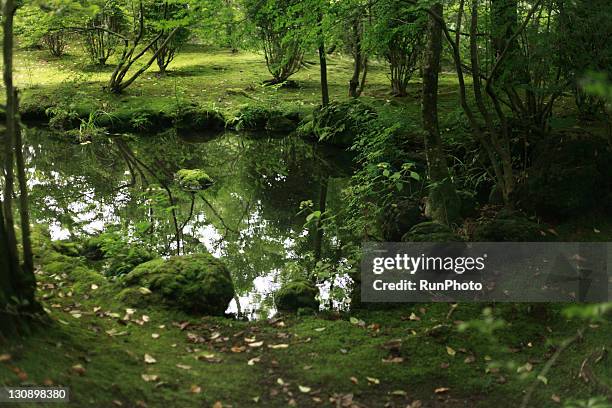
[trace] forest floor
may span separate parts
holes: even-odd
[[[526,390],[537,381],[529,407],[560,407],[571,398],[587,398],[601,393],[579,376],[585,359],[610,344],[612,324],[609,320],[590,324],[564,316],[563,305],[553,305],[544,317],[534,305],[493,305],[493,315],[506,323],[491,335],[486,333],[490,326],[481,324],[468,331],[457,330],[463,321],[480,320],[484,304],[431,304],[407,305],[384,311],[323,312],[315,316],[279,316],[271,320],[247,322],[229,319],[191,316],[161,307],[134,309],[117,300],[118,287],[101,276],[92,281],[88,275],[53,269],[47,255],[38,253],[38,296],[49,316],[32,334],[0,346],[0,384],[62,385],[70,387],[74,407],[284,407],[288,406],[385,407],[519,407]],[[262,81],[269,78],[262,55],[244,52],[238,54],[192,47],[179,54],[167,76],[159,77],[152,69],[122,95],[114,96],[102,90],[113,68],[91,68],[76,49],[60,60],[47,57],[44,51],[18,52],[16,82],[22,90],[22,106],[66,107],[77,111],[129,115],[144,108],[174,112],[179,104],[195,103],[232,117],[244,106],[255,105],[308,112],[320,102],[318,66],[302,70],[294,77],[300,88],[290,89],[261,86]],[[418,122],[420,86],[411,84],[408,98],[391,98],[384,64],[372,64],[364,98],[401,122]],[[612,238],[612,220],[587,215],[554,229],[565,240],[604,241]],[[331,56],[329,62],[331,100],[346,100],[351,69],[349,59]],[[454,76],[443,74],[440,99],[443,116],[451,117],[458,111]],[[566,348],[548,374],[535,379],[562,342],[574,336],[583,328],[583,337]],[[612,379],[610,357],[591,366],[596,378]]]
[[[273,319],[249,322],[223,318],[189,316],[163,307],[131,308],[117,300],[118,286],[99,275],[93,278],[80,267],[82,260],[73,257],[74,268],[57,268],[65,257],[46,249],[38,254],[38,296],[50,317],[31,334],[3,345],[0,354],[0,384],[60,385],[70,387],[72,406],[87,407],[284,407],[288,406],[385,407],[519,407],[526,389],[535,382],[537,386],[529,407],[556,407],[572,398],[585,398],[598,394],[594,386],[579,378],[585,359],[609,344],[612,322],[608,320],[590,324],[564,317],[562,305],[552,305],[546,315],[535,305],[497,305],[493,307],[493,317],[504,324],[490,336],[480,317],[485,306],[476,304],[431,304],[407,305],[384,311],[355,311],[350,314],[323,312],[315,316],[278,316]],[[582,338],[569,346],[549,372],[536,380],[537,376],[563,341],[576,335],[579,329],[584,330]],[[589,367],[599,379],[612,379],[612,363],[605,359]],[[466,331],[457,330],[460,324],[475,319],[481,323]]]
[[[194,103],[206,109],[218,110],[230,119],[244,106],[258,106],[287,111],[307,113],[320,104],[320,87],[318,66],[303,68],[290,79],[297,81],[298,88],[265,86],[261,83],[271,77],[266,67],[263,55],[246,51],[233,54],[227,50],[210,49],[204,46],[189,46],[177,55],[166,75],[160,76],[154,66],[121,95],[113,95],[103,90],[113,70],[112,63],[104,67],[91,66],[79,48],[69,49],[69,53],[59,59],[50,57],[46,51],[18,51],[16,58],[15,82],[22,91],[22,108],[37,107],[71,109],[87,117],[87,113],[102,112],[119,116],[133,115],[145,110],[154,111],[175,112],[177,107]],[[420,109],[420,86],[417,78],[409,88],[409,97],[395,98],[391,95],[386,63],[373,61],[369,68],[363,99],[375,105],[404,120],[417,119]],[[352,73],[351,60],[340,55],[333,55],[328,57],[329,92],[331,101],[348,100],[348,83]],[[440,101],[444,110],[449,113],[457,109],[456,80],[453,75],[442,75]]]

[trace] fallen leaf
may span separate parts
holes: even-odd
[[[277,380],[277,383],[282,386],[286,383],[284,381],[283,379],[279,377]]]
[[[452,348],[450,346],[446,346],[446,350],[448,355],[453,356],[457,355],[456,354],[456,351]]]
[[[201,392],[202,391],[200,386],[193,384],[190,388],[190,392],[193,394],[200,394]]]
[[[318,332],[322,332],[322,331],[326,330],[326,327],[323,327],[319,328],[315,328],[314,330]]]
[[[522,366],[517,368],[517,373],[530,372],[533,370],[533,365],[529,362],[526,363],[526,364]]]
[[[11,360],[12,358],[12,356],[10,354],[6,353],[2,354],[0,354],[0,362],[7,362]]]
[[[250,359],[247,364],[251,366],[255,365],[255,364],[260,362],[261,360],[261,358],[260,357],[257,357]]]
[[[416,313],[411,313],[410,318],[409,316],[409,320],[414,321],[419,321],[422,319],[415,314]]]
[[[182,369],[187,370],[191,370],[192,367],[188,365],[178,364],[176,364],[176,367]]]
[[[137,290],[143,295],[148,295],[152,294],[152,291],[149,289],[145,287],[141,287]]]
[[[402,390],[396,390],[391,392],[391,394],[395,396],[407,396],[407,392]]]
[[[311,388],[306,386],[299,385],[298,387],[300,391],[300,392],[305,393],[309,393],[311,390]]]
[[[378,378],[370,377],[366,377],[367,381],[372,384],[376,385],[380,384],[380,380]]]
[[[450,365],[448,362],[444,362],[440,364],[440,368],[444,369],[448,369]]]
[[[153,364],[157,363],[157,360],[155,358],[148,354],[146,354],[145,353],[144,358],[145,363],[149,364]]]
[[[158,339],[160,336],[160,334],[156,333],[152,333],[151,336],[154,339]]]
[[[561,398],[558,395],[554,394],[551,396],[551,400],[557,403],[560,403],[561,402]]]
[[[351,382],[354,384],[358,384],[359,382],[359,381],[356,377],[352,376],[353,377],[350,377]]]
[[[145,382],[156,382],[159,380],[159,376],[154,374],[142,374],[141,377]]]
[[[235,353],[241,353],[245,351],[246,349],[246,347],[242,346],[233,346],[232,348],[231,346],[231,351]]]
[[[84,375],[86,371],[86,370],[81,364],[77,364],[73,366],[72,367],[72,371],[79,375]]]
[[[382,359],[382,362],[385,363],[401,363],[405,360],[401,357],[390,357],[386,359]]]
[[[277,344],[273,345],[268,345],[269,348],[274,349],[285,349],[289,347],[289,345],[287,344]]]
[[[256,348],[263,346],[264,342],[262,341],[258,341],[260,342],[255,342],[247,344],[249,345],[249,347]]]
[[[437,394],[448,393],[446,392],[450,391],[450,388],[444,387],[439,387],[434,390],[434,393]]]
[[[223,408],[223,404],[219,401],[216,401],[213,405],[213,407],[211,408]]]

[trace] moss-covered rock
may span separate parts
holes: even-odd
[[[237,130],[242,131],[263,131],[288,133],[296,130],[300,121],[299,114],[292,112],[286,113],[276,109],[263,106],[252,105],[248,105],[240,109],[239,113],[230,124]]]
[[[301,309],[306,309],[319,310],[319,301],[315,298],[318,296],[319,292],[318,288],[310,282],[303,280],[293,281],[283,284],[279,290],[275,293],[275,304],[278,310],[284,312],[296,312]]]
[[[452,231],[448,226],[435,222],[430,221],[418,224],[411,228],[409,232],[402,237],[402,242],[458,242],[463,241],[461,237]]]
[[[358,99],[352,99],[348,101],[336,103],[331,103],[327,106],[316,109],[313,113],[313,122],[312,129],[314,135],[319,141],[342,147],[350,147],[359,133],[364,131],[368,123],[376,119],[377,115],[376,111]]]
[[[176,307],[187,312],[214,315],[223,315],[234,294],[234,289],[230,273],[223,263],[208,253],[203,253],[172,257],[167,260],[157,259],[141,264],[120,280],[125,287],[146,288],[159,297],[168,305]],[[156,299],[153,295],[150,299]]]
[[[65,240],[59,241],[54,241],[50,244],[53,250],[65,255],[72,257],[76,257],[80,256],[83,250],[82,246],[77,243],[71,241]]]
[[[182,169],[177,171],[175,175],[175,180],[183,190],[192,192],[196,191],[200,191],[208,189],[213,184],[213,180],[204,170],[200,169]]]
[[[546,239],[546,235],[542,233],[544,226],[532,220],[520,213],[502,212],[492,219],[481,221],[474,230],[473,237],[475,241],[488,242],[531,242],[542,241]]]
[[[460,209],[460,213],[461,217],[466,218],[475,217],[478,213],[478,202],[474,193],[464,190],[460,190],[456,192],[459,197],[461,206]]]
[[[226,123],[225,119],[221,113],[215,110],[208,110],[196,105],[191,105],[186,107],[182,107],[179,111],[174,120],[174,126],[179,130],[212,131],[222,131],[225,127]]]

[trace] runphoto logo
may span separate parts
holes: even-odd
[[[412,275],[418,272],[439,271],[453,272],[460,275],[466,272],[481,271],[485,269],[485,262],[487,253],[480,257],[453,257],[427,256],[424,254],[415,257],[408,254],[397,254],[393,257],[377,257],[373,258],[372,272],[376,275],[380,275],[387,271],[403,271]]]

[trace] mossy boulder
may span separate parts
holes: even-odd
[[[411,228],[409,232],[402,237],[402,242],[458,242],[463,241],[460,236],[453,232],[453,230],[447,226],[433,221],[429,221],[418,224]]]
[[[306,309],[319,310],[319,302],[316,298],[320,292],[314,284],[304,280],[285,282],[275,294],[275,304],[278,310],[282,312],[295,312]]]
[[[475,241],[488,242],[529,242],[544,241],[547,236],[541,232],[546,228],[544,226],[530,219],[522,213],[502,212],[494,218],[482,221],[478,224],[474,230],[473,237]]]
[[[299,114],[292,112],[287,113],[276,109],[263,106],[252,105],[248,105],[240,109],[237,116],[232,120],[232,125],[235,129],[241,131],[251,131],[255,132],[260,131],[278,132],[287,133],[295,131],[300,121]]]
[[[213,180],[204,170],[200,169],[181,169],[176,172],[175,176],[175,180],[179,185],[181,189],[192,192],[205,190],[213,185]]]
[[[528,170],[526,180],[518,187],[516,197],[520,207],[529,212],[534,212],[545,218],[561,219],[581,214],[595,208],[612,190],[612,151],[604,138],[582,132],[578,134],[566,133],[554,136],[539,145],[533,152],[534,162]]]
[[[344,102],[332,103],[326,106],[316,109],[313,113],[313,123],[312,128],[314,136],[320,141],[333,145],[341,147],[350,147],[359,133],[363,132],[369,123],[377,118],[377,114],[375,110],[366,104],[357,99],[353,99]]]
[[[157,259],[141,264],[120,280],[126,288],[144,288],[150,290],[154,296],[145,295],[150,299],[161,298],[164,303],[170,306],[178,308],[186,312],[213,315],[223,315],[235,293],[230,273],[223,263],[208,253],[202,253],[183,256],[175,256],[166,260]]]
[[[206,131],[221,131],[225,129],[226,121],[222,114],[215,110],[208,110],[196,105],[190,105],[185,107],[181,107],[174,120],[174,125],[176,129],[181,130]]]
[[[52,249],[64,255],[72,257],[76,257],[80,256],[83,250],[82,246],[75,242],[70,241],[66,240],[62,240],[60,241],[53,241],[51,244]]]

